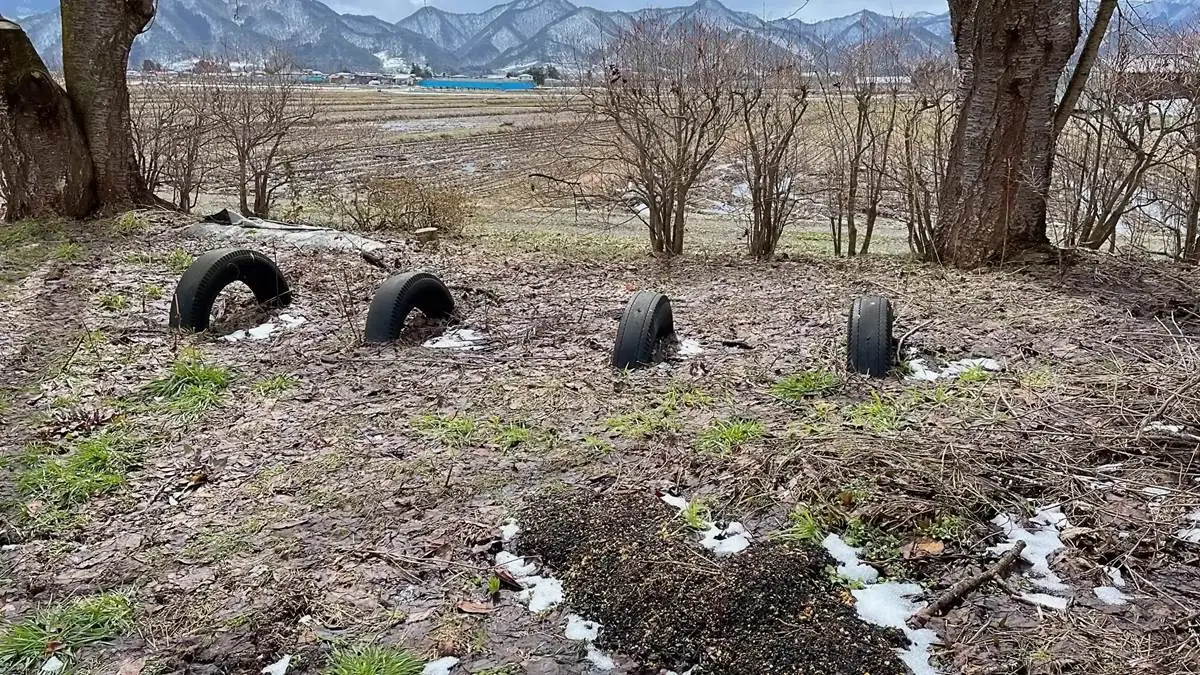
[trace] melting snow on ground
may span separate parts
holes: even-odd
[[[268,322],[247,330],[239,330],[224,336],[220,339],[230,342],[236,342],[244,340],[264,340],[270,337],[280,326],[273,322]],[[307,322],[307,318],[282,314],[277,318],[283,329],[290,329],[295,328]]]
[[[506,551],[500,551],[495,558],[496,565],[507,570],[524,589],[517,594],[517,599],[526,605],[531,612],[538,613],[551,609],[564,602],[562,582],[552,577],[538,575],[538,564]],[[568,639],[585,642],[587,646],[586,659],[598,670],[614,670],[615,664],[610,657],[595,647],[593,643],[598,637],[601,627],[599,623],[588,621],[577,615],[571,614],[568,618],[565,635]],[[512,534],[504,540],[506,541],[521,531],[518,521],[510,519],[501,528],[504,539],[506,530]],[[429,672],[427,668],[423,675],[448,675],[450,670]]]
[[[823,540],[822,545],[838,563],[837,572],[840,576],[865,584],[873,584],[878,580],[879,572],[873,567],[860,562],[857,550],[850,546],[839,536],[835,534],[830,534]]]
[[[469,351],[483,349],[488,340],[488,335],[466,328],[460,328],[448,331],[442,335],[426,341],[423,346],[429,348],[459,350]]]
[[[1049,594],[1041,593],[1023,593],[1019,596],[1028,602],[1047,608],[1061,611],[1066,610],[1068,603],[1067,599]]]
[[[698,340],[690,339],[681,340],[678,347],[678,356],[686,358],[695,356],[704,352],[703,348]]]
[[[1185,527],[1176,532],[1176,537],[1184,541],[1192,543],[1200,543],[1200,509],[1189,516],[1189,520],[1193,523],[1193,527]]]
[[[285,654],[280,660],[263,668],[260,672],[261,674],[270,675],[286,675],[291,663],[292,655]]]
[[[1104,567],[1104,570],[1111,582],[1111,585],[1097,587],[1093,589],[1097,598],[1109,605],[1121,605],[1128,604],[1129,597],[1121,589],[1125,587],[1126,583],[1119,569],[1114,567]]]
[[[865,584],[863,588],[850,591],[856,600],[856,611],[859,617],[870,624],[902,630],[911,644],[906,648],[896,650],[902,661],[917,675],[938,675],[930,662],[930,647],[939,642],[936,633],[930,629],[912,629],[907,624],[908,619],[926,604],[912,600],[925,590],[917,583],[878,582],[878,572],[858,559],[858,551],[847,544],[837,535],[830,535],[821,543],[838,562],[838,573]]]
[[[422,675],[450,675],[451,670],[461,661],[457,657],[448,656],[426,663],[422,671]]]
[[[518,522],[514,519],[509,519],[504,522],[500,528],[501,540],[505,543],[509,542],[517,535],[521,532],[521,528]]]
[[[948,363],[939,370],[932,369],[926,364],[924,359],[917,358],[906,362],[911,372],[904,379],[911,381],[935,381],[941,379],[949,379],[956,378],[962,374],[974,368],[981,368],[987,371],[999,371],[1003,369],[1002,364],[998,361],[988,358],[964,359]]]
[[[1019,525],[1018,517],[1000,513],[991,521],[1006,534],[1007,540],[988,549],[989,553],[1000,555],[1012,549],[1018,541],[1024,541],[1026,545],[1021,557],[1033,566],[1028,575],[1034,584],[1052,592],[1061,593],[1068,591],[1069,587],[1050,569],[1049,558],[1052,554],[1064,547],[1059,535],[1060,531],[1070,526],[1068,520],[1057,505],[1040,508],[1030,521],[1032,531]]]
[[[749,534],[741,523],[734,521],[730,522],[723,528],[709,521],[704,521],[705,528],[702,533],[701,545],[712,552],[718,557],[724,557],[741,552],[750,546],[750,539]],[[665,503],[675,508],[681,512],[689,507],[687,499],[664,493],[659,497]]]

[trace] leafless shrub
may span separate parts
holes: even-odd
[[[461,234],[472,209],[466,194],[455,188],[429,185],[405,178],[388,178],[374,177],[357,180],[345,190],[326,185],[316,189],[315,206],[339,227],[346,227],[366,232],[391,231],[409,233],[426,228],[437,228],[439,236],[457,236]]]
[[[1059,165],[1057,193],[1061,200],[1057,210],[1061,225],[1061,244],[1097,248],[1107,243],[1115,247],[1119,226],[1129,224],[1133,212],[1152,207],[1149,186],[1161,169],[1172,165],[1182,157],[1179,135],[1194,123],[1194,111],[1174,98],[1159,98],[1168,73],[1146,72],[1148,46],[1126,34],[1118,36],[1119,48],[1096,64],[1074,114],[1060,138],[1057,149]]]
[[[835,255],[855,255],[868,253],[888,179],[902,81],[897,46],[885,40],[868,40],[841,54],[837,61],[824,67],[818,74],[817,81],[823,113],[826,117],[824,140],[829,159],[825,184],[828,201],[828,214]],[[866,218],[861,224],[858,218],[860,211]]]
[[[954,94],[956,79],[952,62],[948,56],[931,56],[914,63],[911,77],[912,95],[902,99],[900,116],[903,130],[903,163],[899,179],[906,206],[909,249],[918,257],[926,259],[934,255],[934,228],[937,218],[937,198],[944,180],[947,155],[950,144],[949,136],[954,126]]]
[[[741,56],[746,60],[740,81],[733,89],[733,103],[737,120],[738,140],[744,174],[750,191],[750,226],[748,232],[748,253],[757,259],[772,257],[785,227],[794,219],[799,176],[803,161],[803,140],[797,137],[801,122],[808,107],[808,87],[799,61],[792,54],[749,40],[742,40]]]
[[[199,192],[218,162],[210,146],[214,138],[215,122],[210,105],[215,84],[210,79],[203,78],[187,83],[151,83],[143,86],[134,98],[131,120],[136,157],[141,171],[151,189],[156,191],[168,186],[172,191],[171,202],[187,213],[194,205]]]
[[[574,174],[570,179],[551,179],[556,185],[569,187],[576,198],[624,204],[647,225],[653,251],[670,257],[683,252],[685,213],[692,187],[720,147],[735,117],[730,90],[735,71],[735,45],[722,30],[697,22],[671,23],[638,19],[606,47],[606,72],[582,79],[578,87],[578,103],[586,119],[580,127],[582,133],[569,139],[565,160]]]

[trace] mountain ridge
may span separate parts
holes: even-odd
[[[604,42],[638,18],[657,18],[673,22],[699,19],[732,31],[749,33],[778,44],[787,44],[813,60],[832,55],[868,37],[886,36],[897,40],[908,53],[946,52],[951,46],[948,14],[919,13],[909,17],[888,16],[864,9],[848,15],[809,23],[792,18],[766,20],[748,12],[731,10],[718,0],[698,0],[690,5],[622,11],[605,11],[563,0],[511,0],[475,13],[456,13],[425,5],[394,24],[370,15],[340,14],[318,0],[160,0],[158,15],[150,29],[136,40],[130,62],[134,67],[145,59],[176,66],[203,58],[251,62],[272,48],[289,52],[300,66],[324,71],[402,69],[417,63],[442,72],[475,74],[524,67],[538,63],[573,64],[586,62]],[[61,62],[61,31],[57,9],[26,16],[20,20],[44,58],[53,68]],[[1200,4],[1195,0],[1156,0],[1142,8],[1154,7],[1151,19],[1182,25],[1200,19]]]

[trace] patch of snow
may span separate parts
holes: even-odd
[[[66,664],[56,656],[52,655],[44,664],[40,670],[40,672],[47,673],[59,673],[64,669]]]
[[[1187,528],[1183,528],[1176,532],[1176,537],[1187,542],[1200,544],[1200,509],[1189,516],[1189,519],[1195,523],[1197,527]]]
[[[570,614],[567,618],[567,624],[565,630],[565,637],[570,640],[591,642],[597,640],[601,626],[599,623],[586,620],[576,614]]]
[[[1100,600],[1109,605],[1123,605],[1128,604],[1129,597],[1118,588],[1113,586],[1100,586],[1093,589],[1094,593]]]
[[[562,581],[551,577],[529,576],[517,579],[525,588],[517,596],[520,601],[526,603],[531,612],[538,613],[551,609],[564,601]]]
[[[452,656],[447,656],[431,662],[426,663],[422,671],[422,675],[450,675],[451,670],[461,661],[457,658]]]
[[[1141,492],[1146,495],[1153,497],[1164,497],[1169,495],[1173,492],[1169,489],[1151,486],[1142,488]]]
[[[1115,567],[1104,567],[1104,569],[1112,583],[1113,586],[1120,588],[1125,588],[1126,583],[1120,570]]]
[[[519,534],[522,530],[518,522],[514,519],[508,519],[500,526],[500,531],[502,542],[507,543],[511,541],[515,536]]]
[[[660,498],[662,501],[675,508],[682,511],[688,507],[688,501],[682,497],[668,494],[664,492]]]
[[[477,169],[476,164],[472,162],[468,162],[461,165],[460,170],[465,173],[472,174],[476,173]]]
[[[1023,593],[1019,596],[1027,601],[1040,606],[1060,611],[1066,610],[1068,602],[1065,598],[1042,593]]]
[[[292,656],[286,653],[280,660],[263,668],[260,673],[268,675],[286,675],[287,671],[290,666]]]
[[[701,354],[704,350],[699,341],[692,339],[685,339],[680,342],[678,349],[678,354],[680,357],[689,358]]]
[[[538,570],[538,565],[523,558],[512,554],[506,551],[501,551],[496,554],[496,565],[505,569],[517,579],[534,576]]]
[[[705,548],[711,551],[718,557],[724,557],[738,553],[750,546],[750,535],[741,523],[733,521],[723,528],[709,521],[704,521],[701,544]],[[689,503],[686,499],[663,492],[660,497],[663,502],[681,512],[688,508]]]
[[[469,351],[483,349],[485,344],[489,339],[487,335],[468,328],[460,328],[448,331],[442,335],[426,341],[423,346],[427,348]]]
[[[244,340],[258,341],[268,339],[279,327],[273,322],[267,322],[247,330],[239,330],[224,336],[219,339],[229,342],[238,342]],[[307,322],[307,318],[281,314],[278,318],[286,329],[295,328]]]
[[[998,360],[986,358],[962,359],[948,363],[939,370],[931,369],[922,358],[916,358],[907,362],[910,373],[904,378],[909,381],[935,381],[941,379],[952,379],[974,368],[981,368],[988,371],[995,372],[1003,370],[1003,366]]]
[[[701,545],[712,552],[718,557],[723,557],[741,552],[749,547],[750,543],[748,534],[740,522],[732,521],[724,529],[712,524],[705,532]]]
[[[931,629],[914,630],[908,627],[907,619],[921,609],[926,604],[910,599],[923,593],[923,588],[918,584],[886,582],[869,584],[864,588],[850,591],[856,600],[856,611],[859,617],[870,624],[902,630],[911,644],[905,650],[897,650],[902,661],[917,675],[936,675],[936,671],[930,663],[930,647],[938,642],[936,632]]]
[[[840,576],[865,584],[874,584],[878,579],[879,573],[874,567],[864,564],[859,560],[857,551],[846,543],[839,535],[829,534],[822,542],[823,546],[838,563],[837,572]]]
[[[745,182],[743,182],[733,186],[731,190],[733,197],[740,199],[749,199],[751,196],[751,192],[749,184]]]
[[[1026,545],[1021,557],[1032,565],[1029,575],[1033,583],[1053,592],[1066,592],[1069,588],[1050,568],[1049,557],[1064,546],[1058,533],[1070,525],[1058,505],[1041,508],[1030,521],[1031,525],[1037,527],[1032,531],[1021,527],[1017,518],[1006,514],[999,514],[991,521],[1005,532],[1008,540],[987,549],[989,553],[999,555],[1013,548],[1018,541],[1024,541]]]
[[[612,658],[602,652],[593,645],[589,645],[587,651],[586,658],[597,670],[610,671],[615,669],[616,665]]]

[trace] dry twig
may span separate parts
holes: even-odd
[[[1026,546],[1025,541],[1018,541],[1013,548],[1004,554],[993,567],[975,576],[961,581],[953,585],[934,601],[919,611],[908,620],[909,625],[914,628],[922,628],[932,618],[943,614],[985,583],[991,579],[1001,580],[1007,575]]]

